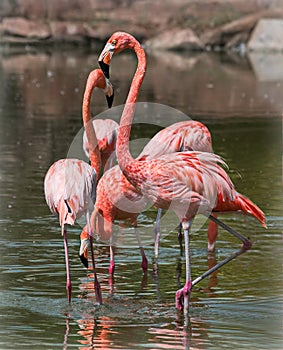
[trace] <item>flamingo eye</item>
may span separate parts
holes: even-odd
[[[113,39],[111,43],[114,47],[117,43],[117,40],[115,39],[114,40]]]

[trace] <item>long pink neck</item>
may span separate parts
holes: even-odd
[[[137,100],[139,90],[142,83],[145,75],[146,65],[146,58],[145,53],[142,47],[138,42],[134,39],[128,47],[134,50],[137,56],[138,60],[138,65],[133,79],[130,88],[129,92],[120,122],[119,132],[118,135],[116,149],[117,157],[119,165],[122,171],[134,160],[130,153],[129,148],[129,144],[130,134],[135,108],[135,103]]]
[[[98,85],[99,76],[97,75],[97,71],[92,71],[89,75],[87,81],[83,99],[83,103],[82,110],[83,121],[86,133],[89,146],[89,157],[91,166],[95,169],[98,178],[101,170],[101,159],[96,134],[93,126],[91,114],[90,109],[90,103],[92,94],[94,87]]]

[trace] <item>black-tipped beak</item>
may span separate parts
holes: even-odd
[[[81,261],[83,265],[87,268],[88,268],[88,259],[84,256],[86,255],[82,254],[80,255],[79,256]]]
[[[109,64],[104,63],[102,60],[100,61],[98,61],[98,63],[103,73],[108,80],[110,76],[109,75]]]
[[[113,94],[110,96],[106,95],[106,99],[107,101],[108,107],[111,108],[113,103],[114,97],[114,91]]]

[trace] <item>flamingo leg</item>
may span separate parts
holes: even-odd
[[[148,268],[148,262],[145,254],[144,249],[142,246],[142,243],[140,237],[139,231],[137,227],[138,226],[134,226],[135,232],[139,247],[142,258],[142,261],[141,266],[143,270],[144,273],[146,273]]]
[[[67,236],[67,232],[64,228],[64,226],[62,226],[62,233],[64,240],[65,259],[66,269],[67,280],[66,281],[66,287],[68,299],[69,304],[71,301],[71,294],[72,288],[70,274],[70,268],[68,255],[68,245]]]
[[[178,239],[180,247],[180,254],[182,257],[183,253],[183,242],[182,227],[182,223],[180,222],[178,226]]]
[[[91,236],[88,238],[90,239],[90,243],[91,251],[92,261],[94,276],[94,286],[96,298],[96,301],[100,304],[102,304],[102,296],[100,284],[97,277],[95,263],[94,257],[93,244],[93,237]]]
[[[184,287],[180,289],[176,292],[176,308],[180,310],[184,310],[185,315],[186,314],[188,313],[190,292],[192,287],[191,276],[190,259],[189,238],[189,231],[191,224],[190,220],[189,222],[183,222],[182,225],[184,231],[185,247],[186,270],[186,281]]]
[[[218,233],[218,224],[215,222],[211,220],[209,223],[208,228],[207,235],[208,233],[208,250],[209,252],[213,252],[215,248],[215,244]],[[211,214],[216,218],[217,218],[217,215],[215,214]]]
[[[110,252],[110,261],[109,270],[109,274],[112,275],[114,274],[115,266],[115,257],[114,259],[115,255],[114,248],[112,242],[112,235],[110,239],[110,244],[109,248]]]
[[[154,247],[155,259],[159,258],[158,257],[159,251],[160,231],[160,222],[162,214],[162,209],[160,208],[158,208],[158,210],[155,224],[154,229],[155,236],[154,241]]]
[[[155,259],[157,259],[159,254],[159,243],[161,234],[160,233],[160,222],[162,214],[162,209],[160,208],[159,207],[156,219],[156,221],[154,229],[155,234],[154,245]],[[183,245],[182,247],[183,242],[182,227],[182,223],[179,223],[178,228],[178,239],[180,247],[180,255],[184,254],[183,253]]]
[[[193,286],[220,268],[238,256],[250,249],[252,245],[251,241],[230,227],[215,217],[211,215],[209,215],[209,219],[215,223],[223,228],[237,238],[241,240],[243,244],[242,247],[220,262],[208,270],[200,276],[194,280],[193,279],[192,286]]]
[[[95,292],[96,300],[99,304],[102,304],[102,296],[100,284],[97,277],[96,270],[94,255],[93,244],[93,240],[90,222],[89,213],[88,211],[86,214],[88,231],[89,239],[90,243],[91,255],[93,269],[94,277],[94,288]]]

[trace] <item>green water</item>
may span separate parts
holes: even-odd
[[[30,51],[2,52],[0,56],[0,187],[1,195],[0,228],[1,250],[1,349],[265,349],[281,349],[283,345],[282,334],[282,252],[283,205],[282,200],[282,142],[283,80],[262,78],[245,58],[236,63],[230,58],[205,54],[191,57],[164,53],[160,56],[148,55],[148,71],[138,100],[159,103],[172,107],[207,125],[212,134],[214,151],[224,157],[230,166],[229,173],[238,191],[250,197],[266,213],[268,229],[264,229],[254,220],[239,214],[226,214],[219,217],[253,241],[253,248],[198,285],[192,293],[190,312],[190,324],[186,326],[174,306],[175,291],[184,283],[185,273],[184,259],[180,254],[175,232],[176,218],[170,215],[166,225],[162,225],[158,277],[153,274],[151,261],[153,257],[152,228],[156,212],[153,208],[141,214],[139,224],[150,265],[147,275],[142,274],[140,257],[132,228],[116,226],[115,231],[119,241],[116,251],[116,267],[114,281],[110,282],[108,272],[109,255],[107,245],[97,241],[95,248],[99,279],[101,283],[104,301],[102,306],[95,305],[91,288],[91,278],[78,259],[80,225],[69,228],[71,272],[73,285],[72,304],[68,306],[65,288],[65,267],[63,243],[57,218],[51,215],[44,199],[43,182],[46,171],[55,160],[66,156],[73,139],[81,127],[81,103],[85,81],[89,71],[96,67],[97,54],[77,49],[65,51]],[[240,244],[221,229],[215,254],[207,254],[206,225],[191,235],[192,273],[195,277],[236,249]],[[133,55],[126,54],[115,57],[111,70],[111,81],[115,85],[115,106],[124,102],[136,63]],[[140,145],[158,131],[158,126],[150,125],[135,124],[133,130],[132,152],[138,153]],[[107,109],[104,97],[96,92],[92,108],[95,115]]]

